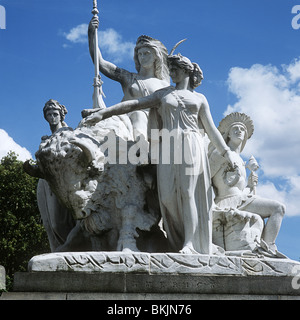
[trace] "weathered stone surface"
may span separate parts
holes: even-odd
[[[94,300],[100,295],[118,294],[120,299],[132,295],[138,299],[145,299],[155,294],[163,300],[165,296],[174,297],[180,294],[187,296],[202,297],[206,296],[212,298],[230,296],[234,299],[244,299],[258,297],[269,299],[296,297],[300,297],[300,290],[293,285],[296,275],[294,270],[300,268],[300,263],[287,259],[237,257],[225,256],[213,256],[197,254],[193,255],[168,253],[164,254],[156,254],[130,252],[126,253],[122,252],[72,252],[48,254],[34,257],[29,264],[29,272],[15,274],[14,283],[14,292],[20,292],[35,293],[39,299],[38,293],[66,293],[91,294]],[[63,296],[57,295],[58,299]]]
[[[6,275],[4,267],[0,265],[0,290],[5,290],[6,288]]]
[[[149,272],[150,255],[146,253],[136,253],[114,252],[75,252],[73,253],[52,253],[33,257],[29,262],[28,267],[29,271],[66,271],[99,272]]]
[[[263,295],[231,294],[197,294],[167,293],[163,294],[159,293],[102,293],[94,292],[96,293],[86,292],[82,293],[40,292],[5,292],[0,296],[0,300],[73,300],[100,300],[102,301],[107,300],[111,301],[112,305],[117,301],[127,300],[138,300],[143,301],[143,305],[147,301],[159,300],[164,301],[174,300],[187,301],[183,303],[184,305],[191,304],[191,301],[208,300],[300,300],[300,296],[284,295]],[[167,304],[165,301],[163,304]],[[192,309],[194,312],[194,307]]]
[[[300,296],[300,291],[293,288],[292,283],[293,277],[289,276],[280,277],[274,276],[209,275],[195,274],[155,274],[131,273],[67,272],[29,272],[25,273],[16,273],[14,280],[14,292],[48,292],[99,293],[154,294],[192,294],[235,295],[279,295]]]
[[[241,259],[236,257],[218,256],[214,256],[195,254],[186,255],[173,253],[168,254],[151,254],[151,259],[150,270],[151,274],[172,273],[189,273],[212,274],[224,274],[239,275],[243,274]]]
[[[68,253],[54,253],[35,256],[30,260],[28,268],[30,272],[65,272],[69,271],[78,272],[121,273],[173,274],[230,275],[255,275],[278,276],[295,276],[293,269],[296,265],[300,267],[300,263],[289,259],[263,258],[264,259],[221,255],[212,255],[169,253],[153,253],[153,254],[138,252],[70,252]]]
[[[124,288],[126,288],[125,279],[125,273],[115,273],[83,272],[29,272],[27,273],[16,273],[14,276],[14,291],[41,292],[114,292],[124,292]]]
[[[213,243],[221,247],[226,251],[236,251],[249,250],[254,251],[258,246],[257,238],[260,240],[263,229],[264,224],[262,218],[257,215],[253,214],[253,221],[249,219],[242,218],[237,214],[235,215],[231,213],[219,212],[217,210],[213,212]]]

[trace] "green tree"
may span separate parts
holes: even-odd
[[[50,252],[46,233],[42,225],[37,204],[36,192],[38,179],[30,176],[23,171],[23,162],[18,160],[16,154],[11,152],[1,159],[0,166],[0,264],[5,267],[7,276],[7,286],[8,290],[12,288],[12,282],[14,273],[18,271],[26,271],[28,262],[34,255]]]

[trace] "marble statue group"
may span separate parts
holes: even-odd
[[[47,232],[52,252],[80,251],[171,252],[185,254],[227,255],[285,258],[275,245],[285,211],[285,206],[276,200],[263,198],[256,194],[258,164],[253,156],[247,164],[240,155],[254,131],[254,123],[248,115],[237,112],[226,115],[217,128],[212,118],[207,98],[195,90],[203,81],[203,73],[199,65],[183,55],[175,53],[179,43],[169,52],[162,42],[144,34],[138,38],[134,52],[135,72],[127,71],[104,59],[96,37],[99,21],[96,13],[89,24],[88,34],[90,54],[98,72],[120,83],[124,94],[123,101],[107,108],[102,101],[102,81],[97,74],[95,81],[94,108],[81,111],[83,118],[74,130],[65,123],[67,108],[53,98],[46,103],[43,110],[44,116],[50,127],[51,135],[43,137],[36,155],[36,164],[24,163],[26,172],[39,178],[37,194],[39,207],[43,223]],[[117,161],[110,161],[112,154]]]

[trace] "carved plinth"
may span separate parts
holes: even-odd
[[[7,289],[6,288],[6,275],[4,267],[0,265],[0,291],[3,290]]]
[[[147,253],[133,252],[129,253],[119,252],[74,252],[70,253],[53,253],[36,256],[31,259],[28,266],[29,272],[89,272],[112,273],[135,273],[158,274],[192,274],[239,275],[243,276],[252,275],[281,276],[294,276],[293,269],[295,265],[300,265],[300,263],[289,259],[264,258],[262,259],[246,257],[241,257],[221,255],[213,255],[169,253]]]
[[[159,254],[139,253],[105,252],[79,252],[75,253],[54,253],[33,257],[29,264],[29,272],[15,274],[14,291],[37,292],[75,292],[122,293],[126,294],[141,293],[150,294],[154,293],[173,294],[183,293],[188,294],[217,294],[278,295],[300,295],[299,291],[294,288],[292,284],[295,277],[295,267],[300,269],[300,263],[288,259],[254,258],[225,256],[187,255],[172,253]]]

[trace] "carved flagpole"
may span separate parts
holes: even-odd
[[[93,104],[93,108],[96,109],[101,109],[106,108],[106,106],[103,100],[102,96],[104,96],[102,89],[102,86],[103,82],[100,75],[99,70],[99,66],[98,45],[98,29],[95,30],[94,39],[94,59],[95,73],[94,82],[93,87],[94,85]],[[93,8],[92,13],[94,16],[98,16],[99,11],[98,10],[97,4],[97,0],[93,0]]]

